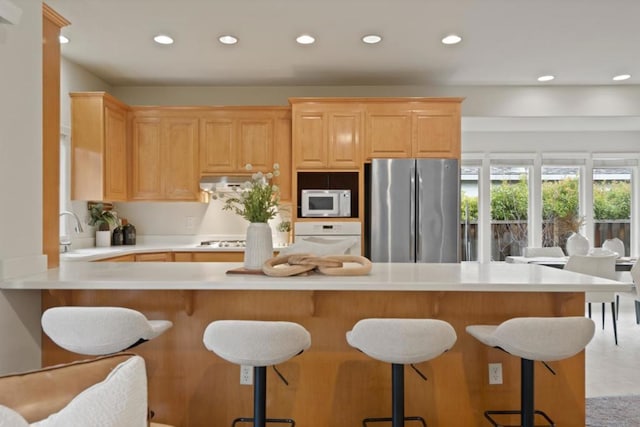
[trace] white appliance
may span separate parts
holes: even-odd
[[[313,244],[323,244],[339,246],[345,248],[345,253],[352,255],[361,255],[361,223],[353,221],[347,222],[331,222],[327,221],[317,222],[296,222],[294,226],[294,243],[300,243],[309,242]]]
[[[302,217],[351,217],[351,190],[313,189],[306,189],[301,191],[301,213]]]

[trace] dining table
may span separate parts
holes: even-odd
[[[558,257],[535,257],[513,256],[507,256],[505,260],[507,263],[520,264],[534,264],[563,269],[569,258],[568,256]],[[621,257],[616,259],[616,266],[615,264],[616,271],[630,271],[637,260],[637,258],[627,257]]]

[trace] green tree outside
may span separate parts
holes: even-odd
[[[631,187],[629,182],[621,181],[606,181],[598,183],[594,187],[593,193],[594,201],[594,218],[597,220],[621,220],[630,219],[631,213]]]
[[[593,192],[594,218],[598,220],[621,220],[630,219],[631,195],[631,187],[629,182],[623,181],[605,181],[595,183]],[[506,181],[491,186],[491,217],[495,220],[526,220],[528,213],[528,188],[526,178],[522,176],[517,183]],[[578,215],[579,209],[579,187],[577,179],[569,177],[559,181],[545,181],[542,185],[543,213],[543,220],[550,221],[556,218],[564,218]],[[469,221],[478,221],[478,202],[477,197],[470,196],[462,192],[460,217],[462,221],[466,220],[466,207],[469,206]]]

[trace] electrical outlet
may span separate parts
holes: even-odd
[[[253,366],[241,365],[240,374],[240,384],[245,385],[252,385],[253,383]]]
[[[501,384],[503,383],[502,372],[502,364],[500,363],[489,363],[488,367],[489,371],[489,384]]]
[[[195,218],[192,216],[187,216],[185,219],[185,225],[186,229],[191,230],[194,228],[195,224]]]

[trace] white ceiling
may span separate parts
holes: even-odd
[[[138,0],[46,0],[47,4],[72,23],[61,31],[72,40],[61,48],[64,56],[115,86],[167,85],[542,85],[535,80],[541,74],[554,74],[557,80],[543,85],[609,85],[640,84],[640,23],[640,0]],[[440,43],[441,37],[454,31],[464,38],[460,45],[446,46]],[[312,33],[317,40],[313,46],[299,46],[294,40],[300,33]],[[378,33],[385,39],[378,45],[364,45],[359,39],[367,33]],[[170,34],[177,41],[171,46],[158,45],[151,40],[158,33]],[[217,43],[217,36],[228,33],[234,34],[241,40],[233,47]],[[611,77],[622,72],[633,76],[625,82],[612,82]]]

